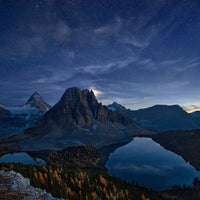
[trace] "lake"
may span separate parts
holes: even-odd
[[[172,188],[172,186],[177,185],[181,185],[192,186],[193,181],[195,177],[200,177],[200,171],[198,171],[192,166],[184,161],[183,158],[172,152],[165,149],[157,143],[150,138],[143,138],[135,137],[131,142],[121,147],[117,148],[114,152],[110,154],[109,158],[106,164],[106,168],[108,169],[110,175],[113,175],[127,181],[131,183],[136,182],[141,186],[142,186],[159,190],[164,190]]]
[[[42,165],[46,165],[45,161],[39,158],[33,157],[32,157],[26,153],[24,152],[19,152],[21,153],[17,153],[9,154],[11,153],[6,154],[0,158],[0,163],[17,163],[30,164],[42,166]]]

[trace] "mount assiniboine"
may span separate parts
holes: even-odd
[[[50,105],[46,103],[40,95],[36,92],[27,100],[27,101],[25,105],[26,106],[28,106],[36,108],[41,111],[45,112],[49,110],[51,107]]]
[[[23,105],[19,106],[15,106],[9,107],[2,104],[0,104],[0,139],[4,138],[9,137],[15,134],[20,134],[26,128],[33,125],[36,121],[38,121],[43,114],[51,108],[51,106],[46,103],[40,95],[36,92],[27,100],[27,102]]]

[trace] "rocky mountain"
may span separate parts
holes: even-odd
[[[51,106],[45,102],[43,98],[36,92],[31,95],[31,96],[26,102],[25,104],[21,106],[5,107],[8,110],[13,114],[22,115],[32,115],[39,114],[39,115],[43,114],[51,108]]]
[[[119,113],[126,116],[130,118],[132,118],[132,116],[133,110],[128,109],[120,104],[116,103],[118,102],[113,102],[112,104],[108,105],[108,109],[113,111],[114,112]]]
[[[42,98],[39,94],[35,92],[28,100],[23,106],[17,106],[11,107],[5,106],[1,104],[0,107],[0,139],[4,138],[9,137],[17,133],[21,133],[24,129],[34,124],[46,111],[50,109],[50,107]]]
[[[88,144],[96,146],[101,146],[114,143],[120,142],[131,138],[134,132],[134,130],[139,128],[137,124],[133,120],[126,117],[120,114],[114,112],[110,110],[105,106],[98,102],[93,92],[89,90],[81,90],[78,88],[68,88],[65,92],[58,103],[50,109],[36,125],[28,128],[23,133],[28,137],[37,138],[41,144],[44,144],[52,148],[54,145],[58,148],[64,147],[70,144]],[[38,145],[37,141],[34,145]]]
[[[26,101],[25,106],[35,107],[35,108],[39,109],[39,110],[44,112],[48,111],[51,107],[50,105],[46,103],[40,95],[36,92],[27,100],[27,103]]]
[[[192,129],[199,128],[200,126],[200,120],[199,123],[192,118],[190,114],[185,111],[178,105],[169,105],[171,106],[165,105],[156,105],[148,108],[136,110],[125,109],[127,108],[120,106],[118,105],[120,104],[114,103],[110,105],[109,104],[108,108],[113,110],[114,108],[116,113],[120,113],[134,120],[142,126],[146,128],[149,128],[153,130],[157,130],[159,131],[169,129],[183,129],[181,130],[188,129]]]

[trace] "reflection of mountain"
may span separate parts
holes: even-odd
[[[174,105],[170,106],[166,105],[156,105],[148,108],[136,110],[133,110],[127,109],[119,104],[118,105],[116,102],[112,104],[107,107],[112,110],[113,110],[117,113],[120,113],[132,119],[133,119],[142,126],[146,128],[152,128],[154,131],[157,127],[159,129],[157,130],[170,129],[192,129],[199,128],[200,126],[200,119],[199,121],[195,120],[194,119],[190,114],[185,111],[178,105]]]
[[[90,144],[96,146],[101,146],[114,143],[119,142],[130,139],[133,135],[135,129],[138,129],[138,127],[134,121],[120,114],[115,113],[112,111],[108,110],[108,108],[97,101],[95,96],[93,92],[88,90],[81,90],[77,88],[69,88],[64,94],[58,103],[46,113],[41,120],[37,122],[34,126],[28,128],[24,132],[27,137],[32,137],[33,140],[37,138],[37,142],[33,143],[40,148],[46,147],[46,149],[51,148],[62,148],[70,144]]]

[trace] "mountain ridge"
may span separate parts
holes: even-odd
[[[181,106],[177,105],[162,105],[158,104],[151,107],[135,110],[126,109],[126,108],[122,106],[118,106],[121,104],[114,103],[110,105],[108,105],[108,109],[109,108],[115,109],[115,112],[120,113],[134,120],[139,124],[144,127],[147,128],[151,127],[160,129],[161,131],[169,129],[193,129],[200,128],[200,121],[194,120],[191,116],[191,114],[187,113]]]
[[[107,106],[105,106],[98,102],[93,92],[87,89],[81,90],[78,88],[68,88],[57,103],[48,111],[44,114],[42,119],[35,124],[35,125],[24,130],[24,134],[28,137],[37,138],[41,140],[39,141],[46,142],[46,140],[53,142],[52,138],[59,140],[63,147],[64,146],[73,141],[78,144],[81,143],[99,146],[107,145],[108,144],[122,142],[119,140],[124,140],[132,138],[135,129],[139,129],[139,126],[132,120],[120,114],[115,113],[112,111],[108,110]]]

